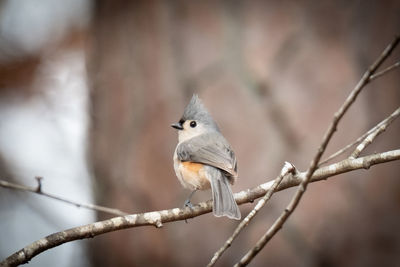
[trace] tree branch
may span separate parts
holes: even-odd
[[[118,217],[86,225],[73,228],[52,234],[36,241],[13,254],[0,263],[0,266],[15,266],[21,264],[26,263],[37,255],[49,249],[71,241],[82,239],[91,238],[95,236],[122,229],[150,225],[161,227],[165,223],[192,218],[212,211],[212,200],[194,205],[193,209],[187,208],[176,208],[168,210],[155,211]],[[353,171],[359,169],[368,169],[370,166],[396,160],[400,160],[400,149],[367,156],[355,159],[347,159],[334,164],[317,169],[314,173],[310,181],[313,182],[323,180],[342,173]],[[274,181],[271,181],[260,185],[252,189],[246,190],[235,194],[235,200],[240,204],[252,202],[256,199],[265,195],[272,186]],[[279,191],[299,185],[304,179],[307,173],[299,173],[292,176],[286,176],[275,190]]]
[[[276,189],[282,181],[284,177],[290,173],[295,174],[296,169],[291,163],[285,162],[284,166],[281,171],[280,175],[275,179],[271,187],[267,191],[263,198],[259,200],[259,201],[252,211],[242,220],[235,230],[232,235],[218,251],[214,255],[210,262],[207,266],[209,267],[213,266],[226,250],[229,246],[230,247],[233,241],[239,234],[249,223],[254,217],[258,212],[267,202],[275,191]]]
[[[396,117],[400,115],[400,108],[398,108],[394,113],[393,112],[389,118],[383,123],[378,127],[371,133],[358,145],[354,151],[350,156],[350,158],[357,158],[366,147],[371,144],[376,137],[380,134],[386,130],[386,129]]]
[[[0,187],[16,190],[34,193],[56,200],[79,207],[98,211],[114,215],[121,216],[128,215],[128,213],[121,211],[117,209],[110,208],[97,205],[91,204],[80,203],[73,201],[67,199],[56,195],[44,192],[42,188],[41,177],[36,177],[38,184],[37,188],[13,183],[2,180],[0,180]]]
[[[339,122],[346,112],[354,102],[361,91],[370,81],[370,78],[389,56],[400,41],[400,37],[398,35],[386,48],[375,62],[370,66],[356,86],[351,92],[343,104],[335,114],[331,123],[325,135],[324,136],[320,146],[312,160],[304,178],[304,179],[300,184],[297,191],[284,211],[275,222],[259,240],[253,248],[247,252],[235,266],[246,266],[264,247],[275,234],[281,229],[283,225],[296,208],[307,188],[307,186],[314,172],[317,168],[320,160],[330,140],[337,128]]]
[[[352,147],[357,144],[358,144],[364,140],[367,136],[374,132],[379,128],[385,125],[385,128],[393,122],[400,114],[400,106],[399,108],[395,110],[392,114],[383,120],[368,131],[361,136],[356,140],[350,144],[349,144],[343,148],[331,155],[327,158],[319,163],[319,166],[346,152],[347,151]]]
[[[275,189],[281,182],[284,176],[289,173],[294,173],[292,172],[297,171],[294,166],[286,162],[281,171],[281,174],[275,179],[274,183],[261,200],[257,204],[255,207],[241,222],[234,231],[232,235],[224,244],[214,255],[210,262],[207,266],[214,266],[216,262],[222,255],[232,244],[234,240],[244,228],[248,225],[250,221],[265,204],[269,200],[273,193]],[[361,144],[357,146],[356,150],[352,153],[351,158],[357,158],[367,145],[371,144],[375,138],[387,128],[400,114],[400,106],[388,117],[379,123],[362,136],[360,137],[354,142],[338,152],[329,157],[325,162],[333,158],[342,153],[355,144],[361,142]]]
[[[394,64],[379,72],[375,74],[370,76],[370,81],[371,81],[379,77],[384,75],[389,72],[395,69],[396,68],[400,67],[400,61],[399,61]]]

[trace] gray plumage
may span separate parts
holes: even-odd
[[[183,121],[190,120],[196,120],[206,125],[211,127],[213,131],[214,130],[220,132],[219,128],[217,124],[213,119],[210,114],[196,94],[194,94],[191,99],[188,105],[185,107],[184,112],[182,118]]]
[[[213,197],[213,214],[218,217],[223,216],[227,216],[228,218],[235,219],[239,220],[241,218],[241,214],[239,209],[237,205],[230,187],[228,180],[223,172],[222,172],[216,168],[209,166],[205,166],[207,175],[208,175],[210,180]]]
[[[237,164],[235,155],[229,144],[223,136],[218,132],[210,132],[197,136],[179,144],[176,151],[179,160],[206,164],[217,168],[224,171],[231,184],[233,184],[237,176]]]

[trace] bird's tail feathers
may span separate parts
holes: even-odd
[[[215,168],[211,167],[208,173],[209,175],[213,198],[213,212],[216,217],[225,216],[232,219],[240,220],[241,216],[240,210],[237,205],[230,187],[229,179],[219,170]]]

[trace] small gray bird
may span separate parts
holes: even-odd
[[[174,128],[178,130],[178,143],[173,157],[174,163],[174,168],[177,176],[182,185],[192,191],[184,205],[191,207],[190,199],[197,190],[205,190],[211,187],[213,199],[213,212],[216,217],[224,216],[238,220],[242,217],[235,200],[229,184],[233,184],[237,177],[237,164],[235,155],[231,147],[227,141],[222,135],[218,126],[200,100],[197,95],[193,95],[192,99],[185,109],[182,117],[179,122],[171,125]]]

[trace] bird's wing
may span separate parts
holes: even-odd
[[[235,155],[232,149],[229,144],[226,140],[220,133],[216,132],[212,132],[195,137],[181,143],[177,148],[177,155],[179,160],[183,161],[187,161],[201,163],[209,165],[220,169],[228,173],[230,176],[237,177],[237,164]]]

